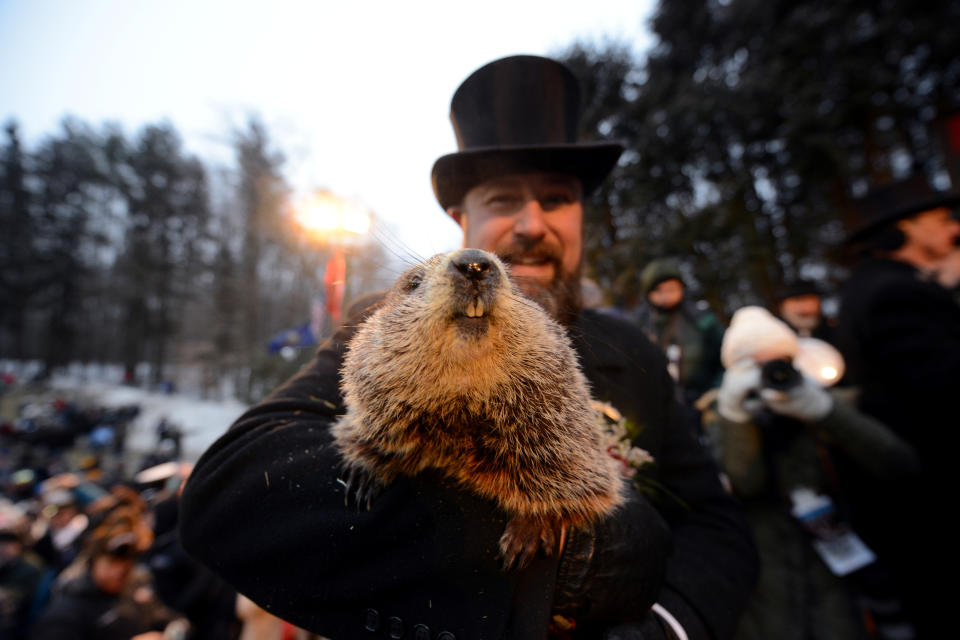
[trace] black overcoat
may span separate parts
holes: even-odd
[[[507,518],[494,504],[466,493],[433,474],[395,481],[375,499],[370,511],[347,507],[328,427],[344,409],[338,388],[338,370],[352,329],[342,329],[319,349],[316,358],[297,375],[240,418],[199,460],[182,496],[181,538],[185,548],[265,609],[300,626],[336,639],[385,637],[462,639],[543,638],[557,583],[558,560],[542,556],[524,571],[503,573],[498,566],[497,543]],[[612,404],[642,429],[638,443],[657,459],[647,472],[658,488],[648,498],[635,493],[622,513],[598,528],[593,565],[587,575],[561,565],[560,584],[566,592],[584,591],[583,621],[600,616],[612,622],[643,617],[656,600],[684,624],[691,639],[729,637],[756,576],[756,555],[741,510],[721,488],[714,462],[679,416],[663,356],[636,328],[622,320],[586,311],[569,330],[595,397]]]
[[[880,480],[850,471],[853,465],[842,468],[851,498],[851,508],[858,531],[894,571],[901,590],[926,638],[935,636],[950,619],[953,605],[932,572],[954,575],[958,568],[956,546],[948,520],[948,505],[955,503],[953,471],[960,435],[956,396],[960,375],[960,308],[947,290],[913,266],[897,260],[870,259],[858,266],[844,287],[840,311],[839,338],[852,378],[861,390],[860,409],[885,423],[916,449],[922,470],[914,477],[893,476]]]

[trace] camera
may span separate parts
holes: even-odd
[[[801,374],[787,359],[776,359],[766,362],[761,368],[761,382],[763,387],[785,392],[790,390],[802,384],[803,379]]]

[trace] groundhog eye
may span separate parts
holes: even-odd
[[[422,276],[415,274],[410,276],[406,282],[404,288],[405,292],[410,292],[414,290],[419,287],[422,282]]]

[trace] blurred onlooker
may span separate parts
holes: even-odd
[[[0,638],[7,640],[19,640],[26,637],[26,633],[33,616],[38,592],[44,573],[42,561],[26,549],[23,541],[27,534],[28,525],[26,516],[19,508],[6,500],[0,498]]]
[[[638,308],[635,318],[651,340],[662,348],[668,359],[668,366],[684,402],[689,406],[706,391],[717,386],[723,371],[720,359],[720,346],[724,329],[719,319],[711,311],[698,309],[685,297],[686,288],[678,263],[670,259],[659,259],[648,264],[641,274],[640,283],[647,304]]]
[[[801,337],[812,337],[836,345],[835,328],[829,324],[823,313],[822,305],[823,293],[816,282],[804,279],[798,279],[784,285],[778,292],[777,307],[777,315],[784,321]]]
[[[761,556],[761,578],[737,632],[737,640],[868,638],[867,618],[875,638],[908,640],[912,636],[899,603],[872,551],[861,542],[845,517],[846,493],[831,470],[833,453],[846,450],[871,477],[903,477],[917,470],[913,449],[882,424],[848,406],[827,387],[840,376],[823,374],[826,369],[843,370],[839,352],[818,339],[798,337],[788,325],[760,307],[745,307],[735,313],[723,339],[722,354],[726,369],[720,389],[701,398],[705,431],[731,491],[743,501]]]
[[[81,509],[71,487],[54,484],[52,488],[42,493],[42,504],[41,517],[35,524],[34,536],[36,540],[32,548],[49,567],[58,572],[71,563],[78,553],[82,535],[88,527],[89,519]]]
[[[108,516],[86,540],[81,558],[83,570],[80,575],[58,586],[49,605],[39,617],[30,636],[31,640],[165,640],[164,631],[178,628],[182,639],[189,628],[186,622],[161,604],[153,594],[148,575],[138,568],[137,559],[153,539],[150,535],[145,536],[143,524],[135,511],[121,506]]]
[[[205,640],[236,640],[241,630],[241,623],[238,617],[237,592],[221,578],[187,554],[180,543],[177,533],[179,513],[179,491],[160,492],[152,506],[154,542],[143,558],[151,572],[156,593],[164,604],[187,617],[192,627],[192,637]],[[138,482],[152,484],[163,482],[167,485],[182,483],[190,473],[190,466],[185,464],[166,463],[144,471],[137,475]]]
[[[951,592],[929,578],[931,567],[944,567],[949,573],[956,565],[956,554],[945,507],[952,503],[954,453],[960,444],[954,398],[960,378],[960,308],[950,293],[936,281],[937,269],[953,253],[960,231],[955,209],[960,203],[960,192],[935,191],[923,175],[874,190],[857,203],[862,222],[847,241],[860,247],[864,256],[846,284],[840,304],[839,341],[861,392],[860,408],[888,425],[916,449],[923,471],[914,481],[877,482],[842,464],[840,468],[856,491],[853,502],[855,522],[869,544],[890,563],[905,592],[914,619],[925,637],[935,637],[953,625]]]

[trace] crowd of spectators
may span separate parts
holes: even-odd
[[[135,405],[116,409],[94,407],[42,394],[17,403],[0,424],[0,638],[7,640],[228,640],[262,638],[269,640],[303,640],[314,637],[274,617],[246,599],[184,552],[176,536],[180,486],[189,474],[192,465],[179,459],[177,426],[164,420],[156,427],[158,447],[139,458],[125,449],[124,434],[139,410]],[[7,376],[0,392],[9,401],[24,390],[13,376]]]

